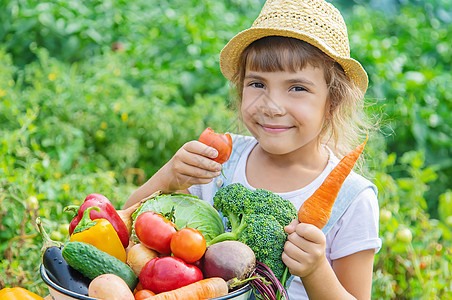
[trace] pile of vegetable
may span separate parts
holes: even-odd
[[[52,241],[38,218],[36,222],[44,241],[43,252],[43,263],[50,279],[58,285],[76,293],[100,299],[189,299],[209,299],[225,295],[250,281],[260,280],[263,284],[267,282],[262,276],[255,276],[256,262],[254,252],[246,245],[237,241],[227,241],[208,246],[212,239],[225,233],[220,213],[207,203],[193,196],[182,194],[163,194],[157,193],[126,210],[115,210],[109,200],[101,194],[91,194],[87,196],[70,225],[70,237],[68,242],[64,244]],[[127,235],[127,247],[121,240],[120,235]],[[66,210],[74,210],[73,206]]]
[[[302,206],[298,212],[291,202],[267,190],[259,189],[252,191],[237,183],[222,187],[214,196],[214,207],[197,197],[184,194],[162,194],[158,192],[125,210],[117,211],[106,197],[100,194],[89,194],[81,206],[66,208],[77,212],[69,227],[70,239],[65,245],[52,241],[45,231],[39,218],[35,221],[44,240],[43,253],[43,263],[50,279],[59,285],[71,291],[96,298],[112,300],[117,299],[131,300],[146,299],[208,299],[222,296],[247,283],[251,284],[258,299],[288,299],[285,285],[290,273],[280,258],[288,235],[283,228],[294,219],[322,228],[328,221],[334,201],[345,179],[351,171],[365,144],[367,140],[341,160],[322,185]],[[228,229],[226,233],[219,211],[228,219]]]

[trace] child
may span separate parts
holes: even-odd
[[[363,128],[362,99],[368,84],[367,74],[359,63],[350,57],[347,30],[341,15],[332,5],[322,0],[268,0],[251,28],[240,33],[230,40],[220,54],[220,68],[225,77],[235,85],[238,93],[239,115],[252,136],[233,135],[234,144],[231,158],[223,166],[225,177],[220,175],[222,166],[211,159],[217,156],[216,150],[196,141],[189,141],[177,151],[174,157],[128,199],[126,207],[158,190],[166,192],[183,191],[210,202],[218,187],[238,181],[250,189],[261,188],[272,191],[291,201],[297,209],[315,191],[338,162],[337,156],[342,157],[364,140],[359,134]],[[353,172],[347,179],[335,204],[336,210],[324,230],[295,220],[285,228],[288,237],[282,257],[294,278],[288,289],[290,299],[318,299],[348,298],[369,299],[371,295],[372,274],[374,255],[382,246],[378,234],[378,206],[375,185]]]

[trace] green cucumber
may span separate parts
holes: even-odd
[[[132,269],[126,264],[120,260],[104,252],[89,244],[81,242],[74,241],[66,244],[63,249],[62,255],[66,262],[72,267],[87,277],[93,279],[100,275],[109,273],[114,274],[122,278],[133,292],[138,283],[138,279]]]

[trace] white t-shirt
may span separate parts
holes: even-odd
[[[335,260],[363,250],[374,249],[377,253],[381,247],[381,241],[378,235],[379,231],[379,210],[377,197],[371,188],[367,188],[361,192],[351,204],[342,216],[326,235],[326,257],[330,263]],[[306,199],[308,199],[320,186],[330,172],[338,164],[339,160],[330,150],[330,158],[325,169],[316,179],[306,186],[298,190],[284,193],[278,193],[280,196],[294,204],[295,208],[298,210]],[[257,140],[248,146],[242,153],[234,174],[231,183],[239,182],[248,188],[253,190],[256,189],[248,183],[245,170],[248,157],[251,151],[256,146]],[[213,204],[213,184],[220,184],[222,183],[214,181],[207,184],[201,185],[195,185],[189,188],[189,193]],[[288,288],[289,296],[291,300],[308,299],[308,298],[300,278],[296,276]]]

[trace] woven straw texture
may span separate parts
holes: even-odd
[[[231,80],[239,67],[238,64],[240,56],[244,49],[254,41],[263,37],[276,35],[280,36],[296,38],[307,42],[315,46],[338,62],[344,70],[347,76],[364,94],[367,89],[368,83],[368,78],[366,73],[360,63],[350,57],[349,43],[346,25],[340,13],[333,5],[322,0],[268,0],[263,7],[258,17],[250,28],[241,32],[231,39],[221,52],[220,57],[220,68],[223,74],[227,79]]]

